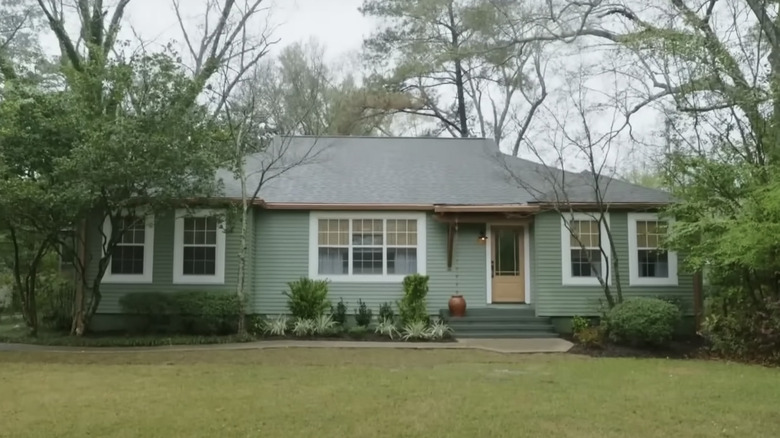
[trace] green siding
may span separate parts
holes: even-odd
[[[561,219],[557,212],[547,212],[535,216],[533,231],[535,238],[532,248],[532,290],[537,316],[548,316],[598,315],[604,295],[601,287],[591,286],[562,286],[561,240]],[[679,286],[629,286],[628,245],[628,217],[626,212],[610,212],[610,223],[619,262],[619,274],[623,288],[624,298],[640,296],[653,296],[679,299],[687,313],[692,309],[693,275],[678,272]],[[616,283],[613,276],[612,292],[615,293]]]
[[[287,313],[286,298],[282,293],[288,282],[308,275],[309,251],[309,212],[287,211],[266,211],[257,212],[255,224],[255,259],[254,284],[256,288],[253,303],[254,312],[262,314]],[[457,290],[464,295],[469,304],[484,306],[486,301],[486,271],[485,248],[477,239],[481,228],[477,226],[461,226],[456,244],[456,251],[452,271],[446,268],[446,250],[447,228],[429,215],[427,219],[427,273],[430,277],[428,303],[430,313],[435,313],[446,306],[451,295]],[[401,283],[364,283],[330,282],[329,295],[333,303],[342,298],[348,303],[351,315],[359,298],[365,301],[376,313],[380,304],[386,301],[394,302],[402,297]]]
[[[238,259],[237,255],[240,243],[240,228],[233,227],[229,228],[226,236],[225,267],[225,285],[185,285],[173,284],[174,213],[166,213],[155,216],[154,233],[154,251],[153,282],[145,284],[131,284],[105,283],[101,284],[102,299],[98,313],[121,313],[119,299],[128,292],[161,292],[181,290],[197,290],[234,291],[236,287],[238,274]],[[101,249],[101,242],[97,226],[94,222],[90,224],[87,243],[88,247],[88,253],[92,255],[88,274],[91,279],[97,269],[97,263]],[[251,257],[248,264],[247,279],[251,278]]]

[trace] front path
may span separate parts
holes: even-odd
[[[78,352],[106,352],[110,353],[125,352],[170,351],[193,351],[212,350],[216,351],[233,350],[250,350],[292,348],[353,348],[406,349],[424,350],[443,349],[471,349],[501,353],[561,353],[566,352],[572,347],[571,343],[563,339],[555,338],[525,339],[469,339],[440,343],[434,342],[372,342],[350,341],[301,341],[291,340],[263,341],[229,344],[191,345],[179,345],[148,347],[122,347],[118,348],[104,347],[68,347],[5,343],[0,345],[0,351]]]

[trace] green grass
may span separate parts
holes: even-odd
[[[0,354],[0,416],[2,437],[304,437],[348,437],[371,436],[396,437],[770,437],[780,430],[780,373],[775,369],[719,362],[662,360],[594,359],[571,355],[502,355],[466,350],[409,351],[405,350],[282,349],[278,350],[125,353],[35,353],[7,352]]]

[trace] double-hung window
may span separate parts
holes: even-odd
[[[628,215],[629,251],[629,272],[631,285],[678,285],[677,270],[677,254],[666,250],[662,247],[663,239],[667,236],[670,220],[661,220],[656,213],[632,213]]]
[[[111,257],[103,281],[107,283],[152,283],[154,230],[153,226],[154,218],[150,215],[126,215],[118,218],[117,223],[117,233],[121,233],[120,238],[111,250]],[[106,239],[112,238],[112,226],[111,221],[108,217],[103,224],[103,232]]]
[[[327,278],[340,281],[396,281],[410,274],[425,272],[425,216],[421,214],[365,214],[311,213],[310,252],[310,276],[314,278]]]
[[[597,213],[575,213],[566,215],[561,220],[562,274],[562,282],[566,285],[599,285],[599,277],[609,282],[609,278],[604,278],[608,270],[608,265],[611,254],[606,230],[610,218],[605,214],[603,224],[599,222]]]
[[[185,210],[177,210],[176,214],[174,236],[174,268],[173,279],[174,283],[193,284],[224,284],[225,250],[225,237],[224,220],[219,216],[219,212],[208,210],[199,210],[191,213]]]

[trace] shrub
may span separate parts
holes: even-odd
[[[283,293],[288,297],[288,309],[295,318],[312,320],[324,314],[332,306],[327,298],[328,290],[328,286],[327,281],[321,280],[314,280],[307,278],[302,278],[296,281],[288,283],[289,291]]]
[[[331,309],[333,320],[337,323],[343,326],[346,324],[347,312],[347,306],[341,298],[335,307]]]
[[[404,277],[403,284],[404,295],[399,304],[399,310],[402,324],[406,325],[421,322],[427,326],[428,314],[426,304],[426,298],[428,291],[428,283],[429,277],[418,274],[415,274]]]
[[[426,339],[428,336],[427,324],[422,321],[416,321],[412,322],[403,327],[402,338],[404,341]]]
[[[310,319],[297,319],[293,325],[293,334],[300,337],[307,336],[314,333],[316,329],[316,324],[314,320]]]
[[[274,318],[264,321],[262,329],[263,333],[275,336],[285,336],[289,326],[289,318],[284,315],[279,315]]]
[[[72,321],[72,309],[75,290],[73,283],[58,275],[46,275],[40,281],[37,292],[37,304],[40,314],[41,322],[44,327],[54,331],[70,332]]]
[[[358,326],[368,327],[370,325],[372,318],[372,311],[366,304],[366,303],[359,299],[358,302],[358,307],[355,311],[355,319]]]
[[[655,298],[633,298],[617,305],[608,312],[605,321],[606,333],[613,342],[635,346],[642,346],[646,345],[659,346],[663,345],[671,339],[681,318],[680,310],[674,304]]]
[[[136,329],[143,332],[156,334],[177,333],[197,335],[222,335],[236,332],[239,309],[238,297],[234,294],[221,292],[180,291],[178,292],[153,292],[131,293],[124,296],[119,300],[123,312],[134,316],[138,322]]]
[[[386,302],[380,305],[379,310],[378,317],[379,321],[395,321],[396,315],[392,303]]]
[[[746,300],[742,301],[732,300],[728,307],[728,313],[722,312],[722,308],[713,307],[713,313],[707,316],[703,324],[702,332],[714,353],[727,357],[744,360],[756,360],[773,364],[780,365],[780,299],[774,299],[768,298],[758,304]]]
[[[574,316],[571,321],[572,333],[574,336],[590,327],[590,323],[589,320],[580,316]]]
[[[375,329],[375,333],[388,337],[392,340],[396,336],[399,334],[397,328],[392,320],[388,319],[380,319],[380,320]]]
[[[331,315],[322,315],[314,320],[314,327],[313,332],[318,335],[328,335],[333,333],[336,326],[336,322],[334,321]]]
[[[603,341],[604,335],[603,330],[599,327],[588,326],[574,334],[575,341],[587,348],[598,348],[603,345]]]
[[[454,332],[447,324],[440,320],[436,320],[427,328],[426,337],[430,339],[437,340],[443,339],[448,337]]]

